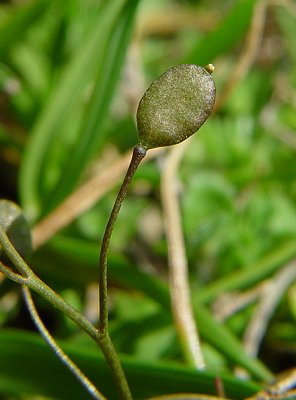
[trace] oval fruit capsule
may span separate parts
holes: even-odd
[[[139,104],[137,112],[137,123],[140,145],[146,149],[176,144],[182,142],[198,130],[210,115],[214,106],[216,94],[215,84],[210,73],[215,69],[211,64],[204,68],[191,64],[181,64],[170,69],[153,82],[144,94]]]

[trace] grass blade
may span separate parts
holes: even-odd
[[[41,213],[42,209],[42,202],[40,196],[40,190],[43,186],[43,180],[40,174],[45,159],[50,149],[60,132],[59,129],[66,115],[75,109],[80,102],[86,85],[90,80],[102,61],[102,58],[107,41],[106,37],[109,38],[109,33],[113,28],[122,7],[124,0],[113,0],[103,4],[97,17],[90,28],[84,42],[77,50],[72,59],[66,66],[48,97],[45,105],[35,124],[26,148],[20,170],[19,183],[20,194],[22,205],[30,221],[36,220]]]
[[[0,334],[0,394],[22,395],[26,394],[47,396],[60,399],[68,399],[77,400],[90,398],[71,374],[59,361],[49,349],[42,339],[38,335],[22,331],[2,330]],[[215,374],[207,372],[199,372],[193,369],[163,364],[142,363],[126,357],[122,356],[122,360],[134,397],[139,399],[162,394],[186,392],[212,394],[216,395]],[[65,345],[61,343],[63,348],[83,370],[104,394],[109,400],[118,398],[116,390],[112,382],[107,366],[102,357],[93,347],[79,346],[75,343]],[[242,381],[225,375],[221,377],[227,395],[234,399],[242,399],[258,391],[260,387],[254,383]]]
[[[111,33],[102,60],[98,77],[91,101],[87,110],[76,142],[74,148],[68,156],[66,167],[62,173],[60,181],[49,196],[49,210],[55,207],[65,196],[71,192],[92,156],[103,136],[101,131],[104,120],[107,113],[120,75],[120,71],[124,60],[126,51],[130,38],[136,7],[138,0],[127,3],[115,24],[115,28]]]

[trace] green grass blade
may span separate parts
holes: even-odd
[[[42,338],[35,334],[20,331],[2,330],[0,334],[0,394],[23,395],[41,395],[61,399],[68,399],[77,400],[91,398],[88,394],[84,392],[82,388],[72,375],[50,350]],[[211,394],[216,394],[215,377],[214,373],[202,372],[178,366],[153,363],[142,363],[123,356],[121,358],[134,398],[143,399],[152,396],[171,393],[185,392]],[[99,350],[92,346],[88,347],[75,344],[61,344],[62,347],[96,385],[108,399],[117,399],[118,397],[107,366]],[[233,399],[242,399],[253,394],[261,388],[254,383],[242,381],[228,376],[221,376],[226,394]]]
[[[296,241],[292,240],[268,255],[258,262],[253,265],[238,271],[228,274],[200,289],[199,292],[194,295],[194,299],[199,302],[200,301],[205,302],[209,301],[222,293],[233,290],[239,290],[244,289],[258,283],[267,278],[296,256]]]
[[[257,359],[249,357],[245,352],[240,342],[227,328],[216,321],[214,319],[210,313],[204,306],[195,304],[194,310],[201,336],[204,338],[229,359],[245,368],[256,378],[268,382],[274,377],[267,368]]]
[[[193,48],[191,52],[184,61],[190,63],[195,63],[199,65],[205,65],[213,61],[218,55],[223,54],[231,49],[241,38],[245,34],[250,22],[256,2],[256,0],[241,0],[234,3],[234,6],[214,31],[207,35]]]
[[[32,4],[21,7],[16,8],[16,10],[0,24],[0,58],[4,58],[9,50],[17,43],[23,40],[24,35],[34,22],[38,20],[52,1],[50,0],[40,0],[30,3]]]
[[[98,147],[98,143],[103,139],[101,131],[104,120],[107,113],[118,81],[120,76],[120,71],[123,64],[127,47],[130,39],[136,8],[138,0],[134,0],[127,3],[115,23],[115,27],[106,43],[106,48],[104,53],[102,59],[95,89],[92,98],[85,116],[76,142],[74,147],[68,155],[68,160],[58,185],[49,196],[49,201],[48,206],[49,210],[53,208],[68,194],[69,194],[77,182],[88,162],[91,158]]]
[[[48,97],[43,109],[33,129],[24,154],[19,177],[19,188],[22,205],[28,217],[31,221],[36,219],[41,213],[42,207],[39,191],[42,186],[42,177],[40,174],[44,160],[51,146],[57,138],[57,134],[65,116],[79,104],[86,85],[94,74],[101,62],[109,33],[113,28],[125,0],[111,0],[103,5],[97,18],[90,28],[85,40],[77,50],[72,59],[65,68]]]

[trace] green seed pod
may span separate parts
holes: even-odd
[[[0,201],[0,225],[7,235],[13,245],[23,258],[27,258],[31,254],[32,250],[31,233],[30,228],[20,207],[11,201],[2,199]],[[6,262],[4,263],[9,263],[3,249],[2,249],[0,244],[0,259]]]
[[[214,67],[210,64],[205,68],[196,65],[188,64],[181,64],[168,70],[151,84],[143,96],[139,104],[137,112],[137,124],[140,144],[143,148],[148,149],[180,143],[197,131],[210,115],[214,106],[216,90],[214,82],[211,76]]]

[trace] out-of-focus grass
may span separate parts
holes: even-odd
[[[212,308],[218,296],[230,290],[239,294],[261,284],[294,259],[296,252],[295,117],[295,25],[295,3],[287,1],[281,5],[258,0],[232,1],[132,1],[38,0],[0,5],[0,196],[18,201],[32,226],[54,209],[81,183],[97,172],[106,169],[137,142],[134,118],[137,102],[148,84],[168,67],[180,63],[214,64],[219,108],[195,137],[187,150],[180,168],[180,196],[192,290],[197,320],[202,324],[201,333],[209,373],[199,390],[216,394],[211,373],[233,375],[237,363],[250,370],[254,379],[265,379],[265,367],[276,373],[295,365],[295,298],[295,281],[282,295],[260,347],[259,359],[252,362],[242,349],[243,336],[254,313],[258,299],[228,318],[223,324],[216,322]],[[135,388],[149,376],[153,387],[151,392],[143,391],[143,396],[184,390],[184,380],[178,388],[175,375],[159,368],[157,373],[166,375],[165,388],[151,376],[154,363],[184,363],[170,315],[167,276],[167,256],[159,196],[159,173],[162,156],[141,166],[116,227],[110,250],[110,329],[117,349],[142,366],[137,375],[131,374],[131,386]],[[115,193],[116,187],[34,254],[31,261],[36,272],[91,318],[96,319],[96,300],[89,300],[97,279],[97,260],[98,246]],[[1,331],[15,326],[20,331],[11,337],[11,349],[16,337],[20,341],[28,322],[13,285],[4,279],[0,286],[1,302]],[[92,347],[75,327],[41,301],[39,305],[54,335],[69,343]],[[32,390],[32,385],[22,386],[26,359],[22,359],[11,381],[0,367],[0,394],[11,393],[21,399],[21,393]],[[226,379],[227,395],[241,399],[256,389],[256,385],[241,389],[241,394]],[[15,364],[15,352],[9,353],[9,336],[5,335],[5,358]],[[53,395],[40,377],[40,385],[35,385],[35,393]],[[232,79],[233,86],[220,104],[226,83]],[[89,367],[93,362],[85,354],[84,363]],[[40,350],[45,364],[49,355]],[[257,40],[259,45],[257,52],[251,47]],[[61,389],[59,398],[66,398],[65,391]],[[45,367],[39,376],[47,376]],[[238,74],[236,68],[243,65]]]

